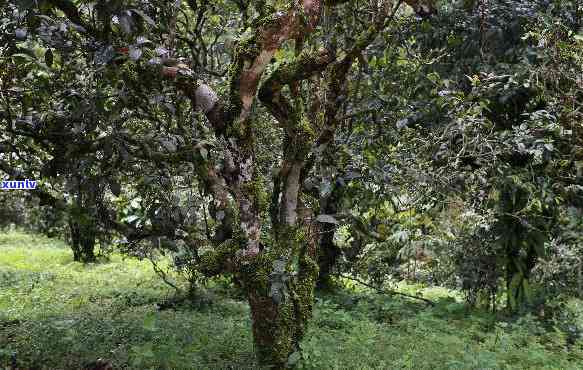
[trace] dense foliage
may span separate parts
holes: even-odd
[[[351,281],[384,291],[404,281],[461,291],[469,305],[515,314],[536,313],[545,327],[555,327],[576,343],[583,330],[566,308],[583,293],[583,7],[576,1],[557,0],[371,1],[358,0],[248,1],[106,1],[5,1],[0,9],[0,173],[10,180],[38,179],[41,185],[32,192],[0,191],[0,228],[15,225],[68,240],[75,261],[95,262],[115,252],[150,261],[155,272],[182,297],[196,301],[208,280],[232,283],[249,302],[255,352],[259,363],[279,367],[319,361],[301,341],[308,332],[316,288],[333,291]]]

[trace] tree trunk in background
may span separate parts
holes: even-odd
[[[73,259],[78,262],[81,261],[80,238],[80,231],[77,223],[70,217],[68,224],[69,224],[70,236],[70,245],[73,252]]]
[[[512,283],[518,271],[515,265],[515,259],[517,258],[517,254],[512,250],[512,246],[508,245],[506,248],[507,261],[506,264],[506,279],[507,309],[513,311],[516,307],[516,302],[518,302],[520,298],[518,289],[513,289]]]
[[[93,215],[88,211],[89,207],[93,202],[90,201],[91,197],[86,197],[84,193],[79,189],[75,203],[69,214],[69,225],[71,236],[71,247],[73,251],[74,261],[86,263],[95,262],[96,259],[94,251],[96,236],[96,222]]]
[[[317,289],[325,290],[332,288],[331,275],[341,253],[340,248],[334,244],[334,237],[337,225],[330,223],[320,223],[321,234],[318,257],[319,273],[317,284]],[[329,196],[320,199],[320,214],[334,215],[338,212],[339,202],[341,198],[342,192],[341,188],[336,184]]]
[[[85,226],[81,227],[82,233],[81,231],[80,245],[82,253],[81,262],[87,263],[96,261],[96,257],[94,252],[96,236],[95,228],[93,224]]]
[[[91,223],[84,223],[71,217],[69,221],[69,225],[71,236],[71,247],[73,254],[74,261],[86,263],[95,262],[96,259],[94,251],[96,237],[95,226]]]
[[[509,233],[511,236],[506,243],[506,277],[507,299],[507,308],[512,311],[522,308],[528,303],[529,292],[527,290],[532,271],[536,266],[538,259],[537,252],[533,246],[528,246],[525,255],[521,255],[521,241],[526,240],[528,236],[523,227],[514,220],[508,218],[505,225],[513,225]]]
[[[331,276],[334,268],[340,255],[340,249],[334,244],[334,234],[336,230],[336,225],[332,224],[327,224],[322,227],[323,233],[320,242],[318,261],[319,269],[319,274],[317,282],[317,288],[323,290],[332,288]]]

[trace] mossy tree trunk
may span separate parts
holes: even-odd
[[[332,7],[346,1],[300,0],[289,6],[286,11],[279,11],[254,22],[254,29],[250,36],[242,38],[235,48],[229,72],[229,90],[227,96],[219,97],[211,86],[197,79],[193,72],[183,65],[162,67],[160,74],[174,79],[177,87],[192,100],[192,106],[204,113],[217,136],[225,138],[221,167],[207,158],[197,158],[197,172],[206,192],[212,196],[214,214],[221,215],[213,242],[214,249],[200,256],[199,270],[207,276],[230,273],[235,275],[247,294],[251,310],[254,343],[259,363],[277,368],[285,368],[298,350],[312,311],[314,289],[318,275],[318,243],[313,214],[319,210],[303,206],[310,195],[303,183],[310,172],[318,171],[319,156],[334,139],[334,134],[340,122],[339,113],[347,95],[348,72],[355,61],[391,19],[391,2],[381,2],[373,23],[339,59],[336,54],[337,45],[317,50],[306,46],[308,38],[318,25],[324,4]],[[271,188],[257,171],[255,130],[258,126],[253,109],[257,96],[283,130],[282,160],[273,179],[273,192],[270,197],[265,190]],[[288,39],[295,42],[295,55],[282,63],[260,84],[263,75],[275,54]],[[265,216],[269,213],[272,222],[265,223]],[[262,230],[269,227],[269,239]],[[405,2],[417,5],[418,1],[410,0]],[[287,85],[289,92],[282,91]]]
[[[299,351],[299,344],[305,333],[312,311],[315,283],[318,276],[317,253],[317,232],[304,219],[299,225],[290,227],[282,225],[274,235],[271,245],[262,247],[261,251],[255,255],[244,254],[244,245],[232,240],[225,241],[213,251],[202,255],[200,263],[200,271],[209,277],[229,271],[235,274],[240,282],[247,296],[251,311],[252,325],[255,353],[260,364],[277,368],[288,367],[291,355]]]
[[[306,227],[293,232],[283,233],[279,236],[287,238],[276,242],[278,247],[272,252],[268,252],[241,270],[251,310],[254,345],[258,360],[261,364],[282,368],[286,367],[290,359],[290,355],[299,351],[299,344],[305,333],[312,311],[314,288],[318,270],[316,262],[316,245],[315,240],[311,239]],[[292,257],[293,253],[297,258],[297,262],[282,256]]]

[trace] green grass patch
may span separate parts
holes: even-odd
[[[13,232],[0,235],[0,367],[7,366],[14,353],[21,369],[78,369],[99,358],[110,360],[116,369],[232,369],[258,368],[254,359],[248,305],[224,291],[224,287],[210,286],[205,293],[212,299],[209,304],[191,305],[160,311],[157,305],[175,293],[155,275],[149,263],[113,255],[110,261],[88,265],[73,262],[70,250],[60,241]],[[400,286],[410,294],[422,289],[425,296],[438,303],[433,308],[423,303],[375,293],[360,288],[319,296],[314,317],[304,343],[299,368],[308,369],[580,369],[583,362],[583,343],[569,343],[562,331],[545,329],[531,316],[517,320],[504,320],[489,313],[468,310],[454,293],[443,289]],[[581,310],[581,302],[573,301],[573,311]]]

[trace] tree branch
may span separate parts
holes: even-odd
[[[55,7],[62,11],[69,20],[74,23],[83,27],[87,31],[91,33],[93,32],[93,28],[83,20],[76,5],[72,1],[66,0],[49,0],[48,2]]]
[[[372,289],[380,293],[392,295],[397,295],[402,296],[413,299],[420,300],[426,303],[431,306],[435,306],[434,302],[428,299],[418,296],[408,294],[392,290],[388,290],[382,289],[363,281],[353,277],[342,274],[337,275],[337,276],[351,280],[356,282],[362,285]]]
[[[282,65],[270,75],[270,76],[262,85],[259,91],[259,99],[275,118],[285,127],[290,118],[292,109],[291,105],[281,93],[284,86],[303,80],[323,71],[334,59],[334,54],[331,50],[323,49],[315,53],[303,53],[297,58],[289,62]]]

